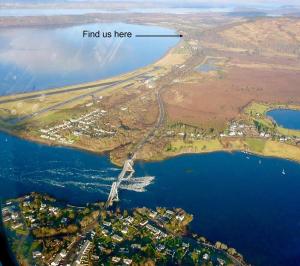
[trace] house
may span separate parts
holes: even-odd
[[[121,258],[117,257],[113,256],[115,257],[112,257],[112,261],[113,263],[117,263],[120,262]]]
[[[137,244],[133,243],[135,244],[131,244],[131,248],[134,249],[141,249],[142,248],[141,244]]]
[[[15,220],[18,218],[18,214],[16,213],[12,213],[11,217],[14,221]]]
[[[132,264],[132,260],[130,259],[125,259],[124,257],[123,261],[125,265],[131,265]]]
[[[148,224],[148,220],[146,220],[139,223],[141,224],[139,225],[144,226]]]
[[[181,222],[184,220],[185,216],[186,215],[177,215],[176,218],[178,220]]]
[[[190,244],[189,246],[189,243],[187,243],[183,242],[182,245],[184,248],[189,248]]]
[[[209,256],[206,252],[203,256],[204,261],[205,260],[208,260],[209,258]]]
[[[161,244],[159,244],[156,248],[156,250],[160,252],[164,250],[165,248],[165,246]]]
[[[84,106],[89,107],[93,105],[92,101],[91,103],[88,103]]]
[[[121,231],[123,234],[127,234],[128,232],[128,228],[126,227],[121,230]]]
[[[217,260],[221,266],[225,265],[225,261],[219,258],[217,258]]]
[[[110,227],[111,226],[111,222],[104,221],[103,224],[105,226]]]
[[[148,225],[147,223],[146,228],[151,231],[154,235],[159,235],[159,234],[161,231],[157,228],[149,224]]]
[[[62,257],[61,258],[60,254],[58,254],[51,263],[50,265],[53,266],[58,266],[60,264]]]
[[[112,237],[112,239],[119,242],[123,241],[123,238],[121,236],[114,234]]]
[[[150,212],[149,216],[153,219],[157,216],[157,212],[155,211],[150,211]]]
[[[160,230],[160,234],[162,238],[166,238],[168,235],[165,233],[161,231]]]
[[[172,212],[174,211],[168,210],[165,212],[170,215],[174,215],[176,213]]]
[[[32,253],[32,257],[35,258],[41,257],[42,255],[43,254],[39,251],[33,251]]]
[[[64,249],[60,252],[60,256],[63,258],[65,258],[67,254],[66,250]]]
[[[101,231],[104,236],[108,236],[109,235],[109,231],[105,229],[104,229]]]

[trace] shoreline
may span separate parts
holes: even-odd
[[[159,57],[153,62],[137,68],[133,70],[108,77],[101,79],[94,80],[81,83],[71,84],[67,84],[59,87],[49,88],[26,92],[18,92],[14,94],[0,95],[0,99],[14,99],[14,97],[23,97],[38,94],[53,92],[57,91],[58,93],[63,90],[67,90],[79,86],[94,86],[98,84],[100,87],[102,83],[111,82],[118,80],[123,79],[129,76],[136,75],[144,71],[148,70],[155,71],[156,68],[163,68],[167,69],[170,67],[163,61],[170,56],[172,56],[172,52],[180,47],[183,41],[184,42],[182,38],[179,39],[175,45],[169,48]],[[71,144],[67,145],[56,144],[46,140],[31,135],[31,137],[25,136],[28,134],[20,134],[13,129],[14,125],[13,125],[8,122],[3,121],[2,126],[0,123],[0,131],[18,138],[35,143],[45,145],[51,147],[51,146],[75,149],[83,152],[87,152],[92,154],[108,156],[110,160],[114,165],[122,168],[122,163],[114,160],[110,157],[110,153],[115,149],[104,149],[100,151],[96,151],[92,149],[85,149],[78,145]],[[135,25],[140,25],[154,27],[171,30],[175,33],[178,33],[178,29],[156,23],[146,21],[142,23],[138,23],[130,21],[117,21],[113,20],[111,21],[102,21],[97,23],[102,24],[108,24],[119,23]],[[96,24],[96,21],[91,21],[87,22],[80,22],[73,25],[66,23],[59,25],[62,27],[67,27],[86,24]],[[57,25],[46,24],[38,26],[33,25],[24,27],[60,27]],[[7,26],[8,29],[12,26]],[[7,127],[4,125],[7,124]],[[19,26],[15,26],[18,28]],[[35,97],[38,98],[39,96]]]
[[[12,93],[0,95],[0,98],[8,98],[13,97],[24,96],[37,93],[56,91],[71,89],[72,87],[85,86],[91,86],[119,79],[142,71],[145,69],[153,67],[158,67],[161,61],[168,56],[171,55],[172,50],[177,49],[182,42],[182,38],[180,38],[175,45],[169,48],[160,56],[152,62],[125,72],[93,80],[76,83],[65,84],[54,87],[47,88],[42,88],[37,90],[27,91],[19,91]],[[161,25],[158,23],[153,23],[149,22],[139,23],[128,21],[100,21],[102,22],[90,21],[92,22],[87,22],[56,25],[47,24],[38,26],[4,26],[3,28],[7,27],[8,28],[54,28],[66,28],[74,26],[86,25],[90,25],[94,24],[98,25],[105,24],[121,24],[139,26],[151,27],[155,27],[161,29],[171,30],[174,34],[178,34],[179,29],[170,27],[170,26]]]
[[[164,61],[168,56],[172,56],[172,52],[182,44],[183,40],[179,39],[175,46],[170,47],[164,54],[153,62],[144,66],[138,68],[134,70],[117,75],[97,80],[74,84],[65,85],[60,87],[45,89],[40,90],[0,96],[0,98],[12,98],[19,95],[23,96],[38,93],[55,91],[66,90],[79,85],[91,85],[99,84],[124,78],[129,75],[137,74],[146,69],[154,68],[160,66],[167,69],[170,67]],[[4,125],[0,125],[0,131],[4,132],[8,134],[22,139],[28,141],[48,146],[60,147],[73,149],[101,156],[108,156],[111,163],[119,167],[122,167],[122,162],[116,160],[111,156],[111,152],[119,148],[110,149],[110,147],[97,151],[90,146],[85,148],[80,145],[72,144],[69,145],[57,144],[50,141],[44,140],[34,135],[27,134],[26,132],[21,134],[14,130],[12,125],[5,126],[5,121]],[[140,157],[138,156],[137,160],[146,162],[157,161],[163,161],[163,160],[187,154],[202,154],[214,152],[242,152],[246,150],[234,147],[232,148],[213,148],[208,151],[199,150],[195,151],[182,150],[178,152],[167,152],[162,149],[157,154],[152,157],[147,157],[147,155]],[[122,18],[116,21],[114,18],[107,20],[104,16],[103,21],[98,22],[94,21],[85,21],[77,22],[76,25],[91,24],[108,24],[119,23],[150,26],[169,29],[177,33],[179,29],[172,27],[169,25],[163,25],[145,20],[144,22],[137,24],[134,19],[131,21],[123,21]],[[270,151],[265,153],[251,150],[246,151],[257,156],[267,157],[293,161],[293,162],[300,163],[300,159],[282,155],[276,151],[274,151],[274,155],[270,155]],[[269,110],[287,107],[283,104],[278,106],[278,105],[274,103],[265,110],[264,115]],[[41,27],[56,27],[58,25],[46,24]],[[70,27],[70,24],[65,22],[61,27]],[[244,138],[237,138],[232,141],[239,141],[243,142]],[[219,142],[222,146],[221,139],[217,138],[215,140]],[[279,145],[291,145],[278,142]],[[206,140],[202,140],[205,145]],[[193,148],[193,146],[184,148]],[[268,119],[267,115],[264,119]],[[263,140],[266,142],[269,140]],[[296,106],[294,109],[297,110]]]
[[[266,154],[253,151],[248,151],[240,149],[236,149],[218,149],[209,151],[193,152],[189,151],[185,151],[168,155],[162,153],[162,156],[155,158],[151,158],[145,159],[141,158],[136,159],[136,162],[142,162],[146,163],[155,162],[163,162],[163,161],[178,157],[192,155],[202,155],[216,153],[243,153],[258,157],[267,158],[272,159],[285,160],[295,163],[300,164],[300,160],[293,159],[286,157],[274,156]],[[90,149],[84,149],[78,146],[74,145],[58,145],[42,140],[38,140],[27,138],[14,132],[8,131],[10,130],[0,128],[1,132],[10,136],[39,145],[42,145],[48,147],[60,148],[69,149],[81,152],[95,155],[101,157],[107,157],[112,164],[117,167],[121,169],[124,164],[114,161],[110,156],[110,152],[113,150],[101,151],[97,152]]]
[[[83,234],[89,233],[90,230],[95,230],[93,234],[96,234],[99,225],[109,226],[116,221],[112,218],[109,225],[104,223],[111,218],[113,214],[117,214],[120,210],[113,208],[109,210],[104,208],[104,201],[99,201],[88,204],[83,208],[76,206],[72,206],[55,196],[48,193],[32,192],[11,198],[5,201],[6,206],[6,215],[12,212],[9,206],[15,206],[15,212],[20,214],[29,213],[28,208],[34,215],[38,214],[41,216],[46,215],[32,204],[33,201],[40,203],[51,212],[50,209],[55,209],[62,212],[71,208],[75,218],[70,218],[71,223],[67,226],[58,227],[54,224],[47,222],[46,226],[41,223],[43,230],[38,229],[34,229],[27,227],[23,220],[18,221],[22,228],[17,231],[14,224],[17,222],[5,221],[5,226],[11,231],[20,232],[24,235],[30,236],[34,239],[42,239],[46,242],[48,238],[62,236],[66,232],[70,235],[75,234],[79,232]],[[142,227],[146,225],[141,222],[146,221],[152,223],[152,227],[145,226],[151,229],[156,228],[163,239],[168,236],[172,238],[189,238],[191,243],[200,245],[198,248],[211,249],[218,253],[223,253],[227,258],[232,260],[237,265],[243,266],[248,264],[244,259],[243,255],[239,253],[236,249],[218,240],[214,241],[209,240],[201,234],[194,230],[190,225],[193,220],[194,216],[178,206],[170,208],[156,206],[151,208],[145,207],[138,207],[122,208],[125,217],[129,217],[130,223]],[[28,254],[17,251],[16,253],[22,254],[19,259],[28,257]],[[162,221],[158,220],[158,217],[163,215],[169,218]],[[35,222],[39,223],[41,218],[36,216]],[[118,227],[113,228],[118,232],[123,232]],[[43,248],[43,252],[47,255],[47,248]],[[78,243],[78,240],[75,240],[71,243]],[[127,234],[123,234],[122,237],[125,238]],[[134,231],[130,231],[130,234],[134,234]],[[84,218],[79,218],[81,214]],[[179,221],[178,217],[182,218]],[[106,216],[110,213],[109,217]],[[28,219],[25,215],[25,219]]]

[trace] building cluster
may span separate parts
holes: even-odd
[[[22,216],[20,215],[20,211],[17,203],[16,205],[14,202],[8,201],[4,207],[2,209],[2,218],[4,223],[6,224],[10,224],[11,228],[14,230],[19,230],[24,228],[22,221]]]
[[[101,118],[106,115],[107,111],[105,110],[96,109],[75,119],[75,117],[67,121],[63,121],[62,123],[46,129],[40,129],[41,134],[40,135],[41,138],[44,139],[57,142],[64,144],[73,144],[77,137],[84,135],[90,137],[102,137],[113,136],[116,134],[116,130],[108,123],[101,123]]]
[[[255,137],[259,136],[259,132],[257,130],[254,125],[249,125],[242,123],[237,122],[233,121],[235,122],[231,122],[228,128],[225,132],[219,134],[221,138],[226,137],[239,137],[248,136]],[[271,136],[269,135],[264,136],[267,138]]]
[[[149,245],[143,245],[144,239],[151,239],[151,247],[158,257],[161,256],[168,256],[171,258],[176,252],[175,245],[172,249],[165,243],[173,238],[173,232],[168,226],[172,221],[177,223],[178,227],[185,218],[185,214],[182,210],[180,211],[164,210],[160,212],[161,213],[144,208],[139,210],[132,215],[124,216],[117,216],[112,219],[103,221],[100,227],[101,227],[99,240],[97,248],[100,252],[101,257],[110,252],[109,256],[107,256],[107,263],[130,265],[135,261],[133,254],[139,253],[143,254],[145,249],[149,248]],[[182,243],[181,247],[189,246],[185,243]]]
[[[228,130],[220,134],[220,138],[227,137],[252,137],[264,139],[273,139],[281,142],[285,142],[293,144],[297,144],[300,143],[300,138],[299,138],[295,136],[287,136],[280,133],[275,129],[271,129],[265,126],[255,125],[255,123],[253,124],[246,124],[233,121],[229,126]]]
[[[16,232],[11,236],[19,234],[18,229],[14,226],[20,222],[23,236],[29,236],[30,241],[28,250],[31,254],[22,254],[32,265],[48,265],[52,266],[65,265],[75,266],[84,265],[137,265],[152,261],[156,264],[168,262],[175,265],[180,261],[186,265],[212,262],[218,265],[225,265],[233,262],[229,256],[212,245],[200,241],[198,237],[181,237],[186,231],[186,227],[193,218],[182,209],[171,209],[159,208],[152,210],[145,208],[140,208],[130,211],[114,211],[104,209],[104,204],[91,204],[87,207],[81,208],[66,206],[48,197],[36,193],[7,203],[2,211],[7,229]],[[79,230],[71,231],[59,231],[71,225],[77,225]],[[17,237],[11,240],[17,246],[21,239]],[[83,225],[82,221],[92,219]],[[38,236],[35,230],[40,230]]]

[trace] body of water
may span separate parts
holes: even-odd
[[[220,67],[216,65],[218,63],[218,59],[210,58],[208,59],[207,59],[205,63],[199,65],[194,69],[198,72],[201,72],[206,73],[212,71],[218,71],[222,69]]]
[[[172,47],[178,42],[177,38],[98,38],[83,38],[83,30],[109,32],[119,31],[130,32],[134,34],[174,34],[174,31],[169,29],[151,26],[144,26],[120,23],[113,24],[90,24],[77,26],[41,28],[9,28],[1,29],[0,36],[0,95],[11,94],[20,92],[44,89],[98,80],[129,72],[152,63],[160,58]]]
[[[275,109],[268,112],[267,113],[268,116],[272,117],[279,126],[290,129],[300,130],[300,110],[280,109]]]
[[[202,64],[198,66],[194,69],[198,72],[202,72],[206,73],[212,71],[218,71],[220,68],[213,64]]]
[[[135,177],[154,176],[155,178],[145,191],[140,193],[128,190],[121,190],[119,195],[121,199],[120,207],[129,207],[146,206],[151,207],[162,206],[183,208],[194,215],[193,230],[205,236],[212,241],[220,240],[234,247],[244,255],[248,261],[254,265],[296,265],[300,260],[300,193],[300,165],[290,161],[271,158],[262,158],[241,153],[229,153],[220,152],[208,154],[180,156],[159,162],[135,162]],[[89,201],[106,200],[112,183],[116,178],[120,170],[111,164],[107,156],[100,156],[72,149],[46,146],[33,143],[0,133],[0,178],[1,182],[0,193],[1,197],[6,198],[14,197],[32,191],[46,192],[70,203],[82,205]],[[281,174],[284,167],[286,174]]]

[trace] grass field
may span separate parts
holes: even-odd
[[[203,152],[210,152],[220,150],[223,148],[219,140],[215,139],[213,140],[198,140],[194,141],[191,143],[187,143],[181,140],[177,140],[171,143],[171,147],[170,145],[171,151],[177,152],[175,151],[187,151],[200,153]]]
[[[220,151],[241,151],[246,150],[254,154],[265,156],[275,157],[287,159],[295,161],[300,162],[300,149],[299,147],[275,141],[256,138],[246,138],[244,139],[226,139],[221,141],[217,139],[209,140],[197,140],[191,143],[187,143],[181,140],[172,141],[166,148],[162,156],[156,157],[161,159],[167,157],[169,157],[186,153],[202,153]]]
[[[264,151],[265,146],[266,142],[265,140],[253,138],[249,138],[245,140],[245,142],[248,146],[250,150],[254,152],[263,153]]]
[[[272,119],[267,116],[267,112],[273,109],[284,109],[299,110],[300,106],[296,105],[282,104],[269,104],[253,102],[245,109],[245,113],[250,116],[250,120],[251,119],[258,122],[268,128],[273,129],[274,127],[274,121],[272,121]],[[281,127],[282,126],[277,125],[276,129],[278,133],[279,133],[286,136],[293,136],[300,137],[300,130],[293,130]]]

